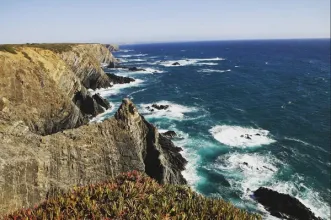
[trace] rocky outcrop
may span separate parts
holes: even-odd
[[[152,104],[152,107],[158,110],[165,110],[169,108],[169,105],[164,105]]]
[[[272,215],[282,219],[286,219],[307,220],[323,220],[317,217],[312,213],[310,209],[305,206],[297,199],[286,194],[279,193],[267,188],[261,187],[254,192],[254,196],[257,201],[266,207],[266,208],[270,213]]]
[[[41,136],[30,131],[28,127],[22,122],[0,123],[0,193],[0,213],[4,213],[18,208],[31,206],[52,195],[59,191],[65,191],[74,185],[89,184],[112,177],[122,172],[133,170],[143,171],[161,183],[184,184],[185,180],[181,174],[187,161],[179,153],[181,149],[174,146],[172,142],[158,133],[158,130],[141,116],[134,105],[130,100],[125,99],[114,117],[100,123],[87,125],[46,136]]]
[[[133,82],[136,80],[134,79],[129,77],[117,76],[114,74],[109,74],[111,73],[107,74],[107,76],[108,76],[111,83],[114,84],[123,84]]]
[[[54,194],[59,191],[64,191],[73,185],[88,184],[107,179],[123,172],[134,170],[145,172],[161,183],[168,183],[181,184],[185,182],[181,172],[184,168],[186,162],[179,153],[181,149],[174,146],[172,142],[158,133],[157,129],[143,118],[130,100],[125,99],[114,117],[98,124],[88,124],[88,119],[110,107],[108,102],[97,94],[91,95],[86,88],[102,86],[103,78],[107,87],[116,82],[121,83],[132,79],[113,77],[109,77],[99,69],[101,62],[107,62],[112,58],[108,49],[92,44],[90,45],[41,45],[15,46],[15,53],[0,51],[0,215],[18,208],[29,207]]]
[[[176,132],[174,131],[170,131],[172,130],[162,133],[162,135],[170,139],[171,139],[177,136]]]
[[[101,62],[109,63],[115,59],[107,48],[99,44],[34,44],[30,45],[18,45],[14,47],[15,53],[12,53],[0,51],[0,100],[2,108],[0,114],[0,120],[16,121],[22,121],[29,127],[31,131],[44,135],[55,133],[66,129],[75,128],[88,123],[88,117],[95,116],[110,107],[108,102],[96,96],[92,97],[87,91],[88,88],[110,87],[111,83],[116,84],[116,80],[111,80],[103,71],[101,67]]]
[[[98,88],[105,88],[110,87],[110,83],[109,79],[101,67],[100,63],[105,63],[107,64],[112,63],[116,63],[117,61],[113,56],[109,49],[104,46],[100,44],[84,44],[82,45],[77,45],[73,46],[71,50],[59,53],[60,57],[64,60],[78,77],[84,87],[89,88],[94,90]]]

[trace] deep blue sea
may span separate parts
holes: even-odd
[[[207,196],[221,197],[239,207],[265,214],[264,208],[251,198],[252,192],[262,185],[283,193],[289,194],[297,198],[317,215],[330,220],[330,173],[331,169],[330,156],[330,40],[288,40],[232,41],[173,43],[134,45],[124,45],[114,55],[121,60],[123,65],[145,68],[147,71],[130,72],[123,70],[106,69],[106,72],[136,78],[136,82],[126,85],[116,85],[112,88],[98,91],[114,105],[113,109],[95,119],[102,120],[114,114],[123,98],[128,97],[132,99],[142,114],[162,131],[174,129],[180,136],[174,140],[175,144],[183,148],[183,156],[189,161],[183,174],[194,190]],[[153,103],[170,105],[169,109],[150,111],[145,108]],[[179,66],[173,66],[173,62],[179,62]],[[272,218],[266,214],[265,218]]]

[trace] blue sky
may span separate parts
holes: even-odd
[[[85,0],[55,0],[51,1],[39,0],[0,0],[0,43],[52,42],[85,42],[116,43],[175,41],[255,39],[304,38],[330,38],[330,0],[199,0]]]

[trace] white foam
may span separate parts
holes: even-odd
[[[242,148],[259,146],[263,145],[267,145],[276,142],[272,138],[268,136],[269,132],[269,131],[261,129],[256,129],[248,127],[233,126],[225,125],[221,125],[219,126],[215,126],[208,131],[213,135],[215,139],[222,143],[231,147],[240,147]],[[249,135],[250,139],[245,137],[245,135]],[[256,135],[259,134],[261,135]]]
[[[307,207],[311,209],[312,212],[316,215],[325,219],[330,219],[330,208],[328,204],[322,200],[318,192],[313,191],[313,190],[306,186],[305,185],[302,180],[305,179],[297,174],[295,180],[293,180],[286,182],[277,181],[272,184],[271,186],[267,187],[268,188],[272,189],[278,192],[288,194],[296,198]]]
[[[241,67],[239,66],[235,66],[235,68]]]
[[[137,54],[125,55],[118,55],[118,57],[126,58],[135,57],[139,57],[146,56],[149,54],[145,54],[139,53],[141,54]]]
[[[147,60],[141,59],[137,58],[139,59],[131,59],[128,61],[133,62],[144,62]]]
[[[218,65],[218,63],[208,62],[201,62],[193,64],[199,66],[208,65],[213,66]]]
[[[201,160],[199,155],[194,151],[189,149],[190,148],[183,148],[183,151],[181,151],[182,156],[188,161],[188,162],[185,167],[185,170],[181,172],[183,176],[189,185],[193,187],[196,187],[199,182],[201,181],[201,177],[198,175],[197,170],[198,162]]]
[[[232,187],[240,189],[241,192],[243,192],[242,199],[249,199],[252,192],[265,184],[271,180],[274,174],[278,171],[277,164],[280,163],[278,160],[270,155],[260,155],[256,153],[247,154],[233,153],[228,153],[230,154],[223,155],[219,157],[213,167],[226,174],[227,179]]]
[[[181,120],[186,116],[183,114],[191,112],[198,110],[197,109],[193,107],[189,107],[181,105],[167,101],[159,101],[154,104],[161,105],[168,105],[170,106],[166,109],[159,110],[152,107],[151,106],[155,103],[150,104],[141,104],[140,107],[140,112],[147,115],[145,116],[147,117],[157,118],[161,118],[165,117],[171,119],[177,120]],[[151,109],[155,110],[152,112],[145,108],[149,106]]]
[[[111,108],[108,109],[104,112],[98,115],[90,120],[89,123],[99,123],[103,121],[108,118],[109,118],[109,114],[110,114],[115,111],[114,105],[113,103],[109,103],[111,104]]]
[[[133,50],[128,49],[124,49],[119,51],[120,52],[126,52],[124,53],[135,51]]]
[[[202,70],[198,70],[198,72],[207,73],[214,73],[215,72],[220,73],[229,72],[232,70],[230,69],[226,70],[222,70],[210,69],[200,69]]]
[[[120,93],[120,90],[131,87],[136,87],[141,85],[144,81],[139,79],[135,79],[135,81],[133,82],[128,83],[124,84],[115,84],[111,87],[107,88],[100,88],[102,89],[93,90],[89,89],[89,91],[92,95],[98,93],[103,97],[105,97],[115,95]]]
[[[217,58],[212,58],[200,59],[196,58],[192,59],[185,59],[175,60],[171,60],[160,62],[160,61],[153,64],[158,64],[162,65],[166,67],[176,67],[181,66],[194,65],[201,65],[197,63],[204,61],[217,61],[226,60],[223,58],[215,57]],[[217,65],[217,63],[206,63],[206,62],[203,64],[200,64],[202,65]],[[172,65],[176,62],[177,62],[181,65]]]
[[[110,64],[106,63],[101,63],[101,67],[103,67],[103,68],[108,66]]]

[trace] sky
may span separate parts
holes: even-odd
[[[228,40],[251,39],[282,39],[305,38],[330,38],[330,0],[203,0],[92,0],[55,0],[51,1],[39,0],[0,0],[0,44],[11,43],[89,42],[110,43],[167,42],[178,41]]]

